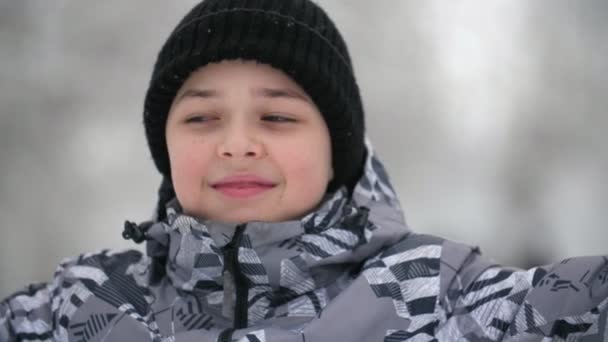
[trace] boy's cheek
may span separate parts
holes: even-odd
[[[204,182],[206,166],[198,160],[190,157],[187,157],[180,161],[178,166],[172,171],[173,176],[176,183],[184,183],[193,186],[197,184]]]
[[[209,158],[211,151],[205,146],[207,145],[201,143],[199,139],[180,139],[182,140],[177,140],[168,146],[168,150],[171,163],[172,169],[177,168],[195,168]]]
[[[171,156],[171,171],[173,183],[177,191],[180,189],[197,189],[204,185],[206,177],[206,171],[208,168],[208,164],[202,153],[198,151],[182,151]]]
[[[318,178],[331,178],[333,175],[331,160],[328,153],[325,155],[311,149],[309,150],[301,151],[301,153],[292,153],[290,158],[289,167],[290,173],[308,179],[312,174]]]
[[[305,193],[310,193],[314,196],[310,191],[317,192],[319,197],[323,195],[325,191],[325,188],[331,179],[332,175],[331,167],[326,168],[321,165],[309,162],[300,164],[296,163],[292,164],[290,168],[285,170],[286,173],[285,177],[290,189],[293,191]]]

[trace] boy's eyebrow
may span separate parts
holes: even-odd
[[[310,103],[312,102],[307,96],[296,90],[289,88],[270,88],[265,87],[261,88],[256,88],[252,89],[252,93],[257,96],[271,98],[285,98],[301,100]],[[211,89],[201,89],[191,88],[186,90],[176,98],[176,103],[179,102],[185,98],[193,97],[200,98],[212,98],[221,96],[219,91]]]
[[[181,94],[177,97],[176,102],[178,102],[185,98],[192,97],[208,98],[217,97],[219,96],[219,92],[215,90],[209,89],[194,89],[190,88],[192,89],[188,89]]]
[[[257,88],[253,89],[253,94],[263,97],[274,98],[278,98],[282,97],[300,100],[310,103],[312,101],[308,97],[297,90],[285,87],[286,88],[269,88],[263,87],[265,88]]]

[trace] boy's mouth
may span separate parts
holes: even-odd
[[[230,197],[237,198],[244,198],[251,197],[276,187],[276,183],[260,177],[252,175],[239,175],[237,176],[231,176],[224,178],[217,182],[211,184],[211,187],[223,194]]]

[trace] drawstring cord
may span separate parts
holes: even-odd
[[[146,221],[140,224],[139,225],[133,222],[127,220],[124,224],[124,228],[122,234],[123,238],[126,240],[132,240],[138,244],[148,239],[146,235],[147,230],[152,226],[152,222]]]
[[[358,231],[363,232],[367,226],[368,222],[369,214],[369,208],[362,206],[358,206],[356,214],[348,216],[344,219],[344,225],[347,227],[352,227],[358,229]]]
[[[139,224],[127,220],[124,224],[124,228],[122,235],[125,240],[132,240],[138,244],[146,240],[150,240],[152,242],[147,247],[147,255],[151,257],[151,261],[150,285],[160,284],[159,283],[165,275],[165,267],[167,259],[167,255],[162,253],[154,252],[150,252],[158,248],[158,246],[154,247],[155,243],[154,238],[148,236],[147,232],[154,223],[151,221],[145,221]]]
[[[356,218],[356,226],[360,227],[363,229],[365,229],[367,225],[368,221],[369,213],[369,208],[368,208],[364,206],[360,206],[359,208],[359,212]]]

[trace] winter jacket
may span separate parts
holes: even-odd
[[[175,200],[168,206],[166,219],[152,224],[145,232],[147,254],[132,250],[120,252],[105,250],[62,261],[50,283],[31,285],[0,303],[0,341],[154,341],[173,342],[208,341],[290,342],[353,341],[603,341],[607,340],[608,288],[608,259],[604,257],[572,258],[553,265],[523,271],[502,267],[481,259],[478,249],[432,236],[413,233],[407,227],[397,199],[382,166],[369,149],[364,173],[351,198],[342,190],[328,196],[316,210],[302,219],[279,223],[257,222],[229,226],[184,215]]]

